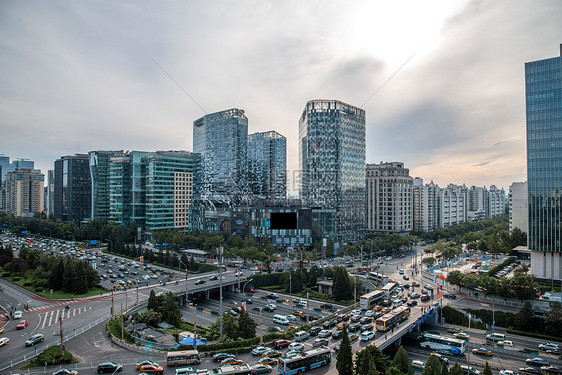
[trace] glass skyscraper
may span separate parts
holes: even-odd
[[[322,226],[323,236],[339,242],[351,242],[363,239],[365,235],[365,179],[366,152],[365,139],[365,111],[361,109],[337,100],[314,100],[307,103],[299,121],[299,152],[301,173],[300,184],[300,196],[306,204],[312,208]]]
[[[286,138],[280,134],[274,131],[267,131],[258,133],[250,134],[248,142],[248,164],[249,172],[248,179],[252,193],[261,197],[268,198],[286,198]]]
[[[125,154],[121,151],[91,151],[88,153],[92,188],[92,220],[108,220],[110,215],[110,186],[109,182],[110,174],[109,166],[111,156],[123,156]]]
[[[64,222],[69,221],[78,223],[91,218],[91,181],[88,155],[81,154],[77,154],[72,156],[63,156],[55,161],[54,166],[54,176],[55,180],[54,193],[54,214],[56,218]]]
[[[562,198],[562,45],[560,45],[561,56],[527,63],[525,65],[526,103],[527,137],[527,163],[529,206],[529,224],[528,242],[531,252],[531,272],[539,278],[548,279],[560,279],[562,266]]]
[[[202,196],[236,196],[250,193],[247,181],[247,165],[248,119],[242,110],[234,108],[227,110],[206,115],[194,121],[193,126],[193,152],[201,154],[203,166]]]

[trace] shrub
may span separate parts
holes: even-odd
[[[4,272],[3,274],[2,272],[2,277],[10,277],[10,273],[8,272]]]
[[[68,364],[73,362],[73,357],[71,353],[65,350],[64,355],[65,356],[61,355],[61,348],[59,345],[55,345],[48,348],[38,355],[36,359],[32,361],[32,364],[36,366],[43,366],[46,362],[50,365]]]
[[[12,282],[15,282],[20,281],[20,277],[13,277],[12,280]]]
[[[33,284],[30,282],[26,282],[22,285],[25,287],[29,287]]]

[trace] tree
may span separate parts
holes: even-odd
[[[223,339],[230,340],[236,340],[238,337],[238,330],[239,332],[238,324],[236,320],[230,313],[230,312],[225,313],[227,314],[223,314]]]
[[[510,286],[513,293],[518,299],[522,300],[526,300],[530,299],[535,296],[536,292],[536,284],[534,280],[532,275],[521,273],[523,272],[515,272],[514,277],[510,281]]]
[[[462,286],[463,275],[461,271],[456,270],[451,272],[450,272],[447,277],[446,281],[452,284]]]
[[[408,354],[404,348],[400,346],[391,364],[393,366],[400,370],[403,373],[409,375],[413,375],[414,371],[411,365],[411,361]]]
[[[380,372],[384,372],[386,368],[388,357],[380,349],[373,345],[371,345],[366,347],[362,350],[358,352],[356,356],[355,367],[355,371],[356,375],[363,375],[372,374],[371,369],[371,362],[375,366],[375,371]]]
[[[392,365],[386,370],[385,375],[405,375],[405,373],[401,371],[398,367]]]
[[[156,295],[154,289],[151,289],[148,301],[147,309],[152,310],[157,310],[160,303],[159,299]]]
[[[423,370],[422,375],[441,375],[441,364],[439,360],[436,356],[431,355],[428,359]]]
[[[353,375],[353,355],[350,343],[346,326],[344,324],[342,332],[342,340],[340,346],[339,352],[338,350],[336,367],[339,375]]]
[[[422,261],[422,263],[426,264],[429,268],[430,267],[436,262],[436,259],[433,257],[424,257]]]
[[[238,334],[241,338],[246,339],[254,338],[256,335],[255,333],[257,325],[255,321],[249,316],[248,312],[243,309],[240,313],[240,317],[238,319]]]
[[[449,375],[449,372],[447,364],[446,365],[445,360],[442,364],[441,375]]]
[[[552,302],[550,310],[546,313],[545,324],[545,332],[552,336],[559,337],[562,335],[562,307],[560,302]]]
[[[352,298],[353,294],[347,270],[344,266],[339,266],[335,268],[335,272],[333,280],[333,288],[334,300],[337,301],[348,300]]]
[[[533,319],[534,315],[533,314],[532,307],[529,301],[526,301],[523,305],[519,312],[515,315],[514,324],[516,329],[521,330],[522,330],[526,327],[528,327],[529,323]]]
[[[449,375],[463,375],[463,372],[459,364],[457,363],[455,363],[455,364],[451,369],[449,372]]]
[[[179,328],[181,324],[182,320],[182,314],[179,306],[177,302],[177,295],[169,291],[162,299],[160,312],[162,313],[162,319],[166,322],[175,326]]]
[[[379,373],[377,370],[376,366],[375,361],[374,359],[370,359],[369,362],[368,371],[366,375],[378,375]]]
[[[482,374],[483,375],[493,375],[492,371],[488,363],[488,361],[486,361]]]

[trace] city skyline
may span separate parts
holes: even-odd
[[[60,156],[97,150],[192,150],[192,122],[204,115],[234,107],[246,110],[249,133],[273,130],[287,136],[287,169],[298,171],[298,119],[305,103],[315,99],[337,99],[366,110],[367,163],[402,161],[412,174],[445,187],[449,183],[507,188],[512,182],[526,180],[524,62],[556,55],[562,36],[558,21],[562,4],[550,1],[516,3],[504,1],[489,3],[459,1],[428,4],[409,2],[393,5],[366,1],[311,3],[288,2],[176,4],[134,4],[65,2],[61,5],[8,1],[1,4],[0,46],[5,53],[0,65],[5,73],[0,110],[0,152],[13,159],[30,158],[45,175]],[[166,74],[170,75],[195,101],[191,100]],[[290,181],[288,191],[295,194],[296,186]]]

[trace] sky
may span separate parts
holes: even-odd
[[[244,109],[249,119],[249,133],[275,130],[287,137],[289,177],[298,169],[298,120],[307,101],[315,99],[336,99],[366,109],[367,163],[403,161],[413,177],[422,177],[426,183],[508,187],[514,181],[526,181],[526,160],[524,62],[560,56],[562,1],[531,0],[457,1],[453,0],[341,1],[242,0],[232,1],[36,1],[0,0],[0,155],[30,159],[45,173],[59,156],[98,150],[192,150],[192,122],[203,115],[235,107]],[[289,191],[296,192],[290,180]]]

